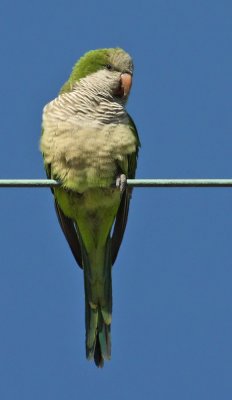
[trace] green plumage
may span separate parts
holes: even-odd
[[[87,76],[88,75],[93,73],[104,67],[109,62],[110,52],[113,49],[100,49],[98,50],[94,50],[87,53],[79,59],[73,68],[72,72],[68,80],[61,89],[60,93],[69,92],[72,88],[74,83]]]
[[[41,149],[43,153],[47,176],[61,180],[63,186],[53,189],[57,214],[60,224],[75,258],[84,273],[85,301],[86,315],[85,319],[86,329],[86,355],[88,359],[94,359],[97,366],[103,366],[104,360],[110,359],[111,355],[112,288],[112,266],[117,256],[126,225],[131,194],[129,188],[116,188],[116,179],[124,175],[134,179],[137,163],[138,148],[140,144],[136,128],[131,118],[126,112],[124,106],[128,96],[118,89],[122,84],[122,74],[132,74],[133,66],[130,56],[121,49],[102,49],[89,52],[77,62],[69,79],[63,87],[58,98],[44,109],[43,120],[43,133],[41,141]],[[94,143],[87,145],[89,138],[93,136],[94,131]]]

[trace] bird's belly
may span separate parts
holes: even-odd
[[[79,192],[84,192],[87,188],[109,187],[114,183],[119,165],[123,165],[127,168],[127,159],[128,155],[136,151],[136,140],[128,125],[124,124],[113,124],[105,125],[100,128],[92,127],[78,128],[66,122],[60,122],[58,126],[52,127],[45,129],[41,142],[41,149],[44,153],[45,163],[50,164],[52,169],[52,175],[61,180],[65,187]]]
[[[86,247],[90,251],[105,245],[107,237],[115,219],[121,199],[121,194],[119,188],[90,188],[81,194],[71,190],[67,191],[62,188],[55,188],[55,196],[64,214],[76,222]]]
[[[82,193],[78,193],[74,191],[68,191],[62,188],[56,188],[55,190],[57,199],[66,215],[71,218],[76,219],[69,213],[79,214],[80,210],[84,209],[83,210],[88,213],[97,212],[102,209],[104,212],[108,209],[111,209],[118,206],[120,202],[121,196],[120,190],[116,187],[112,188],[90,188]]]

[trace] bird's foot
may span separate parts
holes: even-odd
[[[123,192],[125,190],[127,181],[126,176],[125,174],[120,174],[116,179],[116,187],[120,189],[120,192]]]

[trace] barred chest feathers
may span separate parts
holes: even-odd
[[[97,98],[93,100],[85,96],[84,101],[80,90],[62,94],[45,106],[43,113],[43,134],[41,140],[40,146],[44,156],[45,163],[51,165],[52,176],[62,181],[65,187],[81,192],[85,191],[87,188],[102,187],[108,187],[113,184],[117,171],[118,165],[123,165],[127,170],[127,156],[136,151],[136,140],[129,124],[129,118],[123,106],[116,102],[115,103],[106,97],[102,96],[99,102]]]

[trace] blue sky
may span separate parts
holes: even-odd
[[[0,398],[6,400],[65,400],[101,398],[106,399],[155,399],[159,400],[230,399],[232,395],[232,267],[231,254],[232,232],[232,189],[135,189],[127,231],[113,274],[114,306],[112,332],[112,359],[101,371],[85,359],[83,281],[81,270],[77,268],[57,222],[49,189],[0,189],[0,236],[1,250],[0,273]],[[41,178],[45,176],[41,156],[38,150],[42,108],[49,101],[54,98],[68,76],[75,61],[86,51],[94,48],[122,46],[134,57],[135,69],[134,82],[128,108],[137,125],[142,143],[137,176],[143,178],[228,178],[232,176],[232,119],[231,114],[232,72],[232,3],[228,0],[214,1],[166,0],[123,2],[95,1],[25,1],[15,2],[2,0],[0,5],[1,81],[0,113],[1,117],[0,152],[1,178]]]

